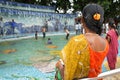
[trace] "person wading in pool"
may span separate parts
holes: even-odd
[[[70,33],[69,35],[69,30],[66,28],[64,28],[64,30],[66,34],[66,40],[68,40]]]
[[[44,27],[42,27],[43,38],[47,37],[46,36],[46,28]]]
[[[35,34],[35,38],[37,41],[38,37],[38,31],[36,31]]]

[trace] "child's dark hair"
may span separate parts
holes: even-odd
[[[48,40],[51,40],[51,38],[48,38]]]
[[[103,9],[100,5],[92,3],[90,4],[89,4],[86,6],[84,8],[82,12],[84,21],[85,21],[86,25],[90,30],[95,32],[100,35],[102,31],[102,26],[104,19],[104,10]]]

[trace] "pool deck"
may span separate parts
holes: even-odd
[[[120,80],[120,73],[117,74],[112,76],[109,76],[103,79],[104,80]]]
[[[98,77],[90,78],[84,78],[79,80],[100,80],[98,79],[102,80],[100,79],[107,80],[120,80],[120,76],[119,78],[120,74],[120,68],[118,68],[116,69],[104,72],[98,75]]]

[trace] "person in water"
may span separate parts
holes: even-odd
[[[37,41],[38,37],[38,31],[36,31],[35,34],[35,38]]]
[[[64,28],[64,30],[66,34],[66,40],[68,40],[70,33],[69,35],[69,30],[66,28]]]
[[[46,36],[46,28],[44,27],[42,27],[43,38],[47,37]]]
[[[56,69],[55,80],[77,80],[82,78],[86,78],[96,77],[101,73],[102,69],[102,64],[107,54],[109,49],[109,45],[106,39],[102,38],[100,35],[102,31],[102,27],[104,18],[104,12],[103,8],[100,5],[92,3],[87,5],[83,8],[82,14],[83,16],[81,18],[82,27],[84,28],[85,32],[84,34],[81,34],[74,37],[70,39],[68,43],[65,45],[60,54],[60,58],[61,58],[56,64]]]
[[[47,44],[52,44],[51,38],[48,38]]]

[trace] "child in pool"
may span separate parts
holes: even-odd
[[[52,44],[51,38],[48,38],[47,44]]]

